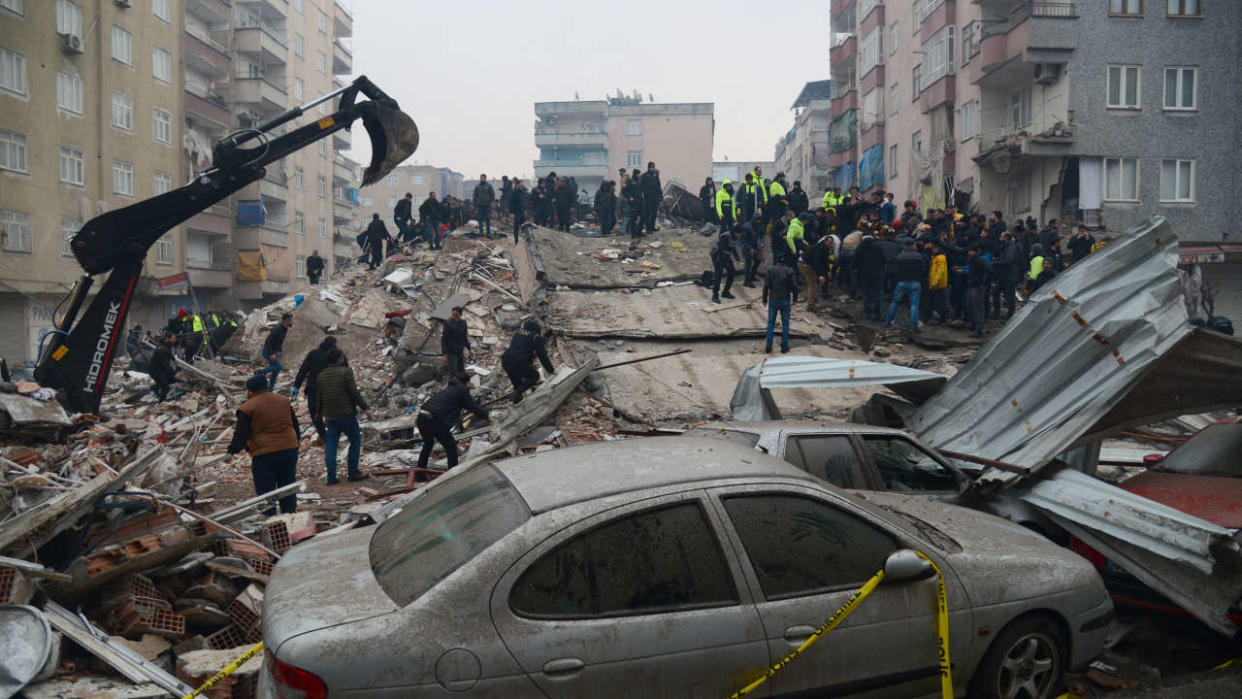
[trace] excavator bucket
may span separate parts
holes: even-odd
[[[371,161],[363,174],[362,185],[366,186],[378,181],[415,152],[419,143],[419,135],[418,130],[412,118],[400,110],[395,103],[385,100],[375,100],[374,109],[363,113],[362,120],[370,138],[372,156]]]

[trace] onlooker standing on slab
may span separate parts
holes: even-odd
[[[328,485],[336,485],[337,450],[342,433],[348,438],[350,443],[347,456],[347,479],[351,481],[364,480],[370,476],[359,471],[359,464],[361,449],[361,434],[356,412],[360,409],[370,418],[370,410],[358,391],[352,369],[345,364],[345,356],[339,348],[332,348],[327,355],[328,366],[319,373],[316,402],[314,413],[324,421],[326,430],[325,457]]]
[[[248,399],[237,411],[233,437],[227,450],[229,454],[235,454],[245,449],[250,453],[252,473],[256,494],[260,495],[296,482],[296,467],[299,451],[299,425],[289,398],[269,391],[263,375],[254,375],[247,380],[246,385]],[[279,508],[282,513],[296,512],[296,494],[292,493],[279,499]],[[276,507],[263,511],[266,516],[276,515]]]
[[[495,200],[495,190],[487,180],[486,174],[481,174],[479,180],[474,189],[472,197],[480,233],[490,237],[491,233],[491,207]]]

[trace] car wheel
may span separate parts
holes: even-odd
[[[972,682],[969,696],[973,699],[1049,699],[1062,684],[1066,652],[1063,634],[1053,621],[1042,617],[1027,617],[1012,623],[1002,631],[989,648]]]

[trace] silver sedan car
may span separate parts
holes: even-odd
[[[848,494],[777,459],[728,442],[687,438],[633,439],[545,452],[471,468],[437,480],[381,525],[332,535],[297,546],[279,562],[267,588],[262,624],[267,651],[259,688],[266,697],[728,697],[804,641],[873,574],[884,568],[889,576],[844,622],[748,696],[938,696],[937,582],[929,567],[909,552],[920,550],[943,571],[947,591],[953,676],[958,696],[1040,698],[1053,697],[1066,669],[1084,663],[1101,651],[1112,608],[1099,577],[1087,561],[1007,521],[954,506],[887,493]]]

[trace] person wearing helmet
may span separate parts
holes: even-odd
[[[547,353],[539,322],[533,318],[525,322],[522,327],[514,336],[510,344],[501,357],[502,367],[514,386],[512,400],[515,404],[520,402],[525,391],[534,387],[539,381],[539,374],[534,364],[536,357],[549,375],[555,372]]]

